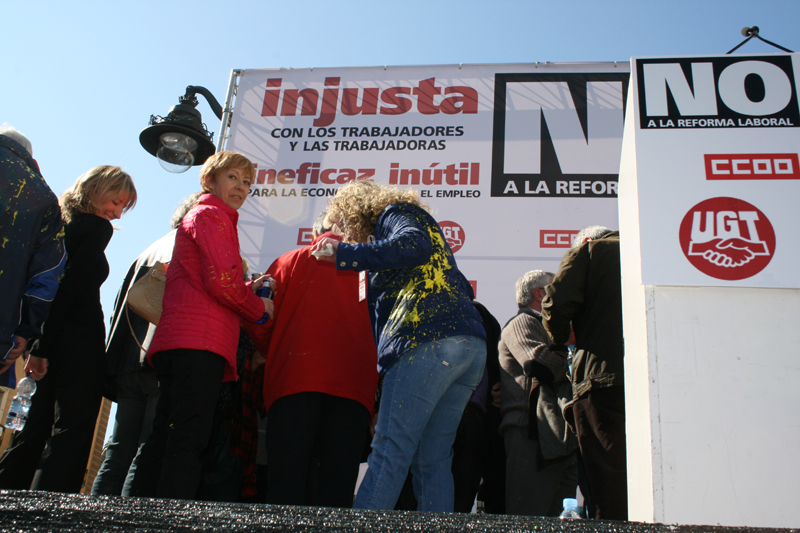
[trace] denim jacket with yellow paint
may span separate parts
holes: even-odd
[[[378,355],[378,367],[382,375],[404,353],[423,343],[458,335],[486,336],[480,317],[471,302],[474,296],[471,286],[458,268],[452,252],[437,222],[424,210],[410,203],[388,205],[379,217],[374,232],[375,241],[367,244],[339,244],[336,258],[337,270],[369,271],[369,281],[367,295]]]

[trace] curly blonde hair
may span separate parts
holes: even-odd
[[[370,181],[353,181],[338,190],[336,194],[329,202],[326,222],[327,226],[336,226],[347,240],[353,242],[366,242],[368,236],[372,234],[380,215],[386,207],[392,204],[403,203],[416,205],[430,212],[429,206],[421,201],[418,192],[412,189],[401,189],[395,186],[377,184]]]
[[[95,201],[100,202],[109,197],[115,198],[129,193],[130,199],[123,209],[124,213],[133,208],[137,200],[137,193],[132,179],[130,175],[117,166],[102,165],[92,168],[77,178],[75,183],[60,196],[59,201],[62,212],[62,218],[65,223],[70,223],[75,214],[79,212],[94,214],[97,208]]]

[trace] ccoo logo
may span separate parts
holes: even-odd
[[[298,232],[297,245],[311,245],[313,242],[313,228],[299,228]]]
[[[462,247],[465,241],[465,234],[463,228],[457,223],[450,221],[441,221],[439,225],[452,252],[455,253]]]
[[[724,280],[739,280],[751,277],[759,273],[769,264],[775,251],[775,235],[772,225],[763,212],[749,203],[739,199],[727,197],[718,197],[705,200],[692,207],[684,217],[680,225],[679,236],[681,247],[688,261],[705,275]]]

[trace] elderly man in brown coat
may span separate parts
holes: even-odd
[[[573,248],[565,254],[554,280],[548,287],[542,305],[543,324],[553,339],[556,350],[564,350],[574,328],[576,351],[572,366],[573,402],[571,408],[593,505],[592,518],[627,520],[627,485],[622,313],[620,252],[619,233],[600,226],[592,226],[582,229],[573,242]]]

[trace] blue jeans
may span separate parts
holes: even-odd
[[[136,465],[137,453],[150,434],[159,395],[158,380],[154,371],[142,370],[117,377],[118,396],[114,430],[106,449],[105,458],[94,481],[91,495],[118,495],[129,496]]]
[[[389,369],[384,376],[379,415],[368,463],[368,469],[355,500],[354,508],[379,509],[393,509],[400,493],[410,467],[419,511],[452,512],[454,504],[454,490],[451,466],[453,453],[452,447],[461,418],[469,398],[481,379],[485,362],[486,346],[484,339],[476,336],[454,336],[422,344],[402,355]]]

